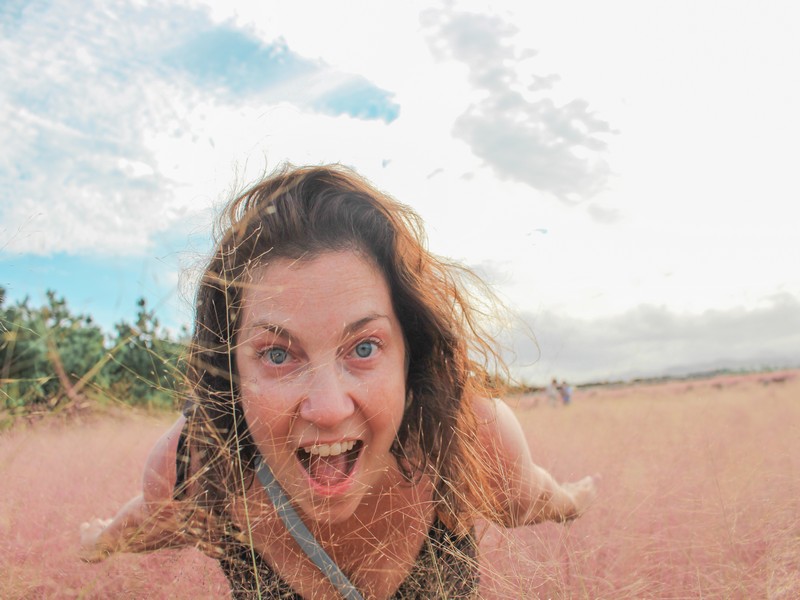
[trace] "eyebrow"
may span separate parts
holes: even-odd
[[[357,333],[371,322],[383,319],[389,321],[389,316],[379,313],[372,313],[344,326],[343,331],[345,337],[351,336]],[[260,329],[272,333],[277,336],[286,338],[290,341],[294,341],[295,337],[290,330],[282,326],[266,321],[258,321],[251,326],[251,329]]]
[[[378,313],[372,313],[345,326],[344,331],[347,335],[352,335],[357,333],[368,324],[374,321],[382,319],[389,320],[389,316]]]
[[[293,338],[291,332],[282,326],[265,321],[258,321],[251,325],[249,329],[258,329],[266,331],[274,334],[281,337]]]

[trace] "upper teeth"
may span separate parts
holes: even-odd
[[[322,457],[335,456],[352,449],[356,443],[354,439],[349,441],[338,442],[331,444],[320,444],[305,448],[303,448],[304,451],[313,455],[318,455]]]

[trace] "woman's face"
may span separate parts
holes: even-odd
[[[398,468],[390,449],[400,425],[405,405],[405,348],[403,332],[394,311],[388,285],[382,273],[372,263],[352,251],[327,252],[309,260],[277,259],[256,271],[253,284],[246,290],[235,354],[240,379],[241,401],[248,427],[261,454],[285,490],[306,515],[314,520],[335,523],[349,518],[362,501],[388,481],[389,471]]]

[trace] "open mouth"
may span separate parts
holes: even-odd
[[[351,440],[346,442],[330,444],[321,444],[299,449],[296,454],[299,461],[306,471],[313,482],[321,486],[332,487],[347,481],[353,471],[364,443],[360,440]]]

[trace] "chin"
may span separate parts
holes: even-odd
[[[331,525],[338,525],[346,522],[353,517],[364,496],[345,499],[341,498],[334,500],[328,499],[311,502],[305,502],[300,507],[305,516],[312,521],[318,526]]]

